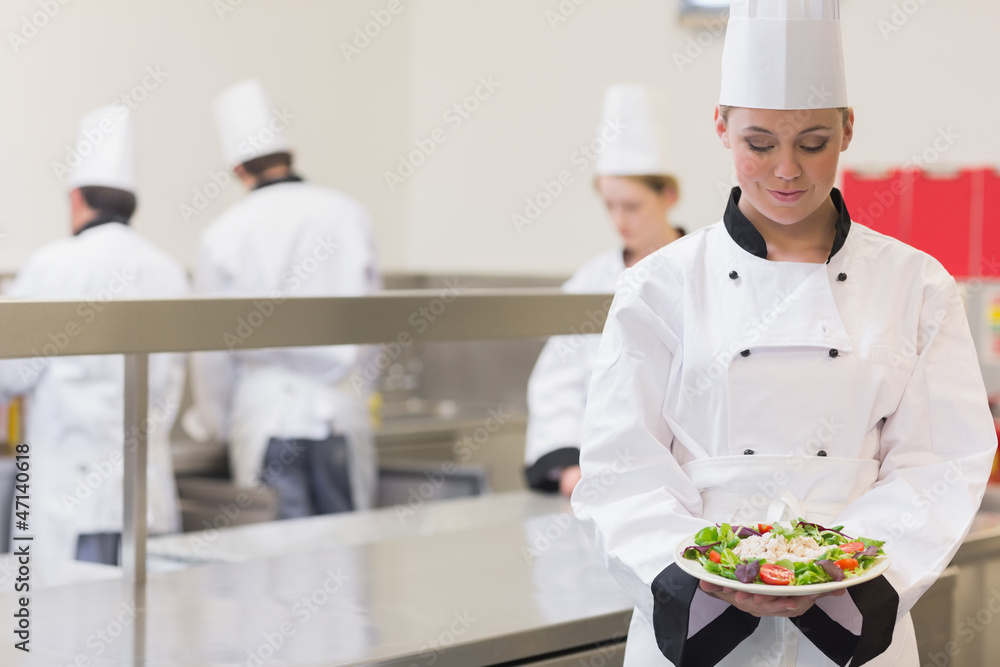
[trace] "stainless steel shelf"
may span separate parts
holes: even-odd
[[[199,351],[345,344],[430,342],[538,337],[569,333],[594,319],[602,325],[611,295],[568,294],[554,289],[496,290],[481,289],[452,292],[433,290],[386,292],[370,297],[258,299],[212,299],[208,298],[117,300],[101,304],[102,309],[89,320],[80,315],[81,309],[93,309],[93,304],[71,301],[0,301],[0,358]]]

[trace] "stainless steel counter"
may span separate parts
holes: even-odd
[[[936,616],[940,625],[946,625],[951,643],[921,655],[928,663],[953,667],[980,667],[998,664],[996,656],[1000,654],[1000,635],[995,628],[1000,602],[1000,488],[989,487],[981,509],[975,520],[969,535],[952,561],[957,568],[954,597],[954,608],[950,619],[938,612]]]
[[[12,648],[12,634],[0,643],[0,664],[95,667],[126,665],[166,667],[225,665],[344,666],[357,665],[471,667],[516,664],[539,665],[620,664],[622,644],[631,610],[628,601],[605,570],[561,498],[516,492],[409,507],[401,506],[352,515],[332,516],[151,539],[148,554],[160,566],[171,563],[183,570],[150,574],[143,613],[137,613],[130,588],[117,581],[92,581],[33,592],[31,601],[32,653],[28,656]],[[984,511],[954,561],[962,571],[972,571],[1000,557],[1000,514]],[[988,647],[968,643],[954,664],[980,665]],[[954,628],[962,608],[960,603],[951,622],[936,607],[928,617],[936,629]],[[0,613],[10,619],[17,605],[13,594],[0,595]],[[933,650],[922,645],[922,657]]]
[[[190,563],[218,562],[240,562],[258,558],[321,550],[332,547],[363,545],[385,540],[459,532],[501,524],[524,522],[542,516],[570,511],[568,502],[561,497],[525,492],[513,492],[421,504],[413,503],[363,512],[234,527],[230,529],[201,531],[149,539],[148,555]],[[220,508],[216,524],[225,529],[228,508]]]
[[[130,598],[132,589],[117,581],[92,582],[37,591],[31,596],[32,652],[27,655],[14,649],[10,631],[0,644],[0,665],[93,666],[117,665],[197,666],[210,665],[429,665],[461,667],[496,665],[578,649],[581,655],[610,655],[619,651],[630,613],[629,604],[569,515],[547,513],[568,509],[564,500],[521,493],[445,502],[418,509],[402,521],[392,507],[361,516],[326,517],[255,528],[260,538],[219,533],[211,543],[214,557],[245,562],[217,562],[149,576],[142,614]],[[152,541],[151,548],[159,553],[183,547],[184,537]],[[14,594],[0,595],[0,613],[10,620],[17,606]],[[260,557],[284,549],[284,556]]]

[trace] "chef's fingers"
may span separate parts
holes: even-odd
[[[720,592],[728,595],[734,593],[734,589],[709,583],[701,580],[700,585],[704,592],[714,595]]]
[[[769,602],[757,602],[749,599],[741,600],[734,596],[731,604],[748,613],[758,616],[769,616],[792,617],[798,616],[804,613],[813,606],[814,601],[807,596],[801,597],[774,598]]]
[[[806,612],[813,604],[815,600],[812,596],[800,596],[780,597],[756,595],[712,585],[701,582],[703,590],[717,598],[726,602],[745,612],[757,617],[796,617]]]
[[[815,601],[805,598],[797,602],[791,601],[785,602],[783,608],[771,609],[768,615],[788,618],[800,616],[810,609],[813,605]]]
[[[817,597],[834,596],[841,596],[847,593],[846,589],[839,589],[837,590],[818,595]]]
[[[715,593],[721,590],[726,590],[719,586],[705,581],[701,581],[700,586],[704,592],[709,593]]]
[[[795,607],[796,601],[792,598],[782,598],[762,595],[758,595],[742,592],[736,592],[734,599],[738,602],[747,604],[770,610],[776,610]]]

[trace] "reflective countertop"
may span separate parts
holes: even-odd
[[[97,572],[80,570],[82,582],[33,591],[30,602],[31,654],[15,650],[12,628],[0,643],[0,664],[90,667],[119,666],[181,667],[348,666],[358,665],[467,667],[502,664],[569,649],[620,641],[626,632],[631,605],[604,568],[563,499],[522,491],[449,501],[159,538],[150,541],[151,561],[183,569],[151,573],[144,597],[137,600],[120,580],[94,580]],[[955,562],[1000,557],[1000,515],[988,498]],[[0,594],[0,614],[11,620],[19,604],[14,593]],[[12,589],[12,579],[4,577],[3,591]]]
[[[160,555],[172,553],[182,558],[218,561],[150,575],[144,598],[136,601],[121,581],[96,581],[35,591],[30,598],[31,654],[17,651],[11,630],[0,644],[0,664],[95,667],[108,665],[189,666],[330,665],[427,665],[465,667],[495,664],[622,639],[631,607],[585,538],[564,500],[522,492],[428,504],[402,516],[395,507],[352,516],[324,517],[216,532],[200,556],[186,536],[150,541]],[[0,596],[0,614],[11,620],[18,598],[9,593]]]
[[[523,520],[541,515],[570,512],[569,502],[559,496],[520,491],[430,502],[415,497],[409,503],[363,512],[319,516],[303,519],[229,527],[240,507],[221,505],[206,530],[149,539],[147,551],[150,556],[192,563],[219,561],[236,562],[347,545],[359,545],[388,539],[446,533]]]

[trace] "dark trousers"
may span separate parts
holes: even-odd
[[[346,437],[339,435],[333,435],[322,441],[302,439],[270,439],[264,458],[263,482],[277,491],[279,503],[278,519],[286,519],[349,511],[354,508],[349,475],[349,453]]]
[[[119,552],[121,544],[121,533],[117,532],[80,534],[77,540],[76,560],[111,565],[119,565]]]
[[[76,560],[116,566],[120,565],[120,552],[122,537],[121,532],[108,532],[105,533],[79,534],[77,540]]]

